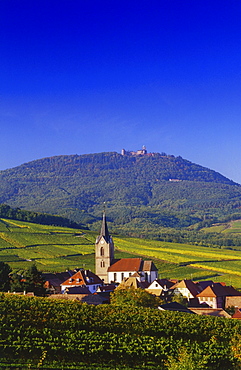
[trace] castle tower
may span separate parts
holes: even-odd
[[[108,283],[108,269],[114,261],[114,244],[111,236],[109,233],[107,225],[105,211],[103,214],[102,226],[101,227],[100,235],[97,237],[95,245],[95,265],[96,275],[100,277],[105,283]]]

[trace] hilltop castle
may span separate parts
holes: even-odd
[[[100,233],[96,240],[95,247],[95,255],[96,275],[100,277],[105,283],[120,283],[126,278],[133,276],[137,278],[141,282],[146,282],[150,284],[153,281],[158,278],[158,271],[156,267],[152,261],[145,261],[140,258],[127,258],[116,260],[114,258],[114,243],[112,238],[109,233],[106,218],[105,211],[103,217]]]
[[[133,151],[127,151],[124,149],[121,150],[121,154],[124,156],[125,155],[134,155],[132,156],[139,155],[148,155],[147,151],[145,146],[143,144],[142,149],[135,151],[137,152]],[[150,152],[149,155],[151,154]]]

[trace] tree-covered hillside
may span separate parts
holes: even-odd
[[[221,216],[238,212],[241,205],[241,186],[235,183],[216,172],[195,164],[180,157],[157,154],[141,156],[124,156],[114,152],[84,155],[71,155],[51,157],[33,161],[14,168],[0,172],[0,203],[5,203],[13,207],[17,207],[34,211],[51,213],[67,217],[76,222],[87,224],[94,228],[99,222],[104,202],[107,203],[109,220],[120,230],[122,226],[136,230],[143,231],[144,226],[154,230],[159,227],[171,227],[178,228],[188,226],[212,217],[217,219]]]

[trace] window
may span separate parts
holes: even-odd
[[[125,279],[124,278],[124,273],[121,273],[121,280]]]
[[[105,266],[105,262],[103,261],[102,260],[100,264],[101,268],[104,268]]]
[[[104,256],[104,248],[102,246],[100,249],[100,255],[103,256]]]
[[[114,274],[114,281],[118,280],[117,279],[117,276],[115,272]]]

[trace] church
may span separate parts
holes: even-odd
[[[127,258],[116,260],[114,257],[114,243],[112,238],[109,233],[107,224],[106,219],[106,215],[104,211],[103,215],[102,224],[99,236],[96,238],[95,249],[95,259],[96,275],[99,276],[102,281],[107,284],[112,283],[121,283],[125,279],[131,277],[135,277],[141,282],[151,283],[158,278],[158,271],[156,267],[152,261],[145,261],[140,258]]]

